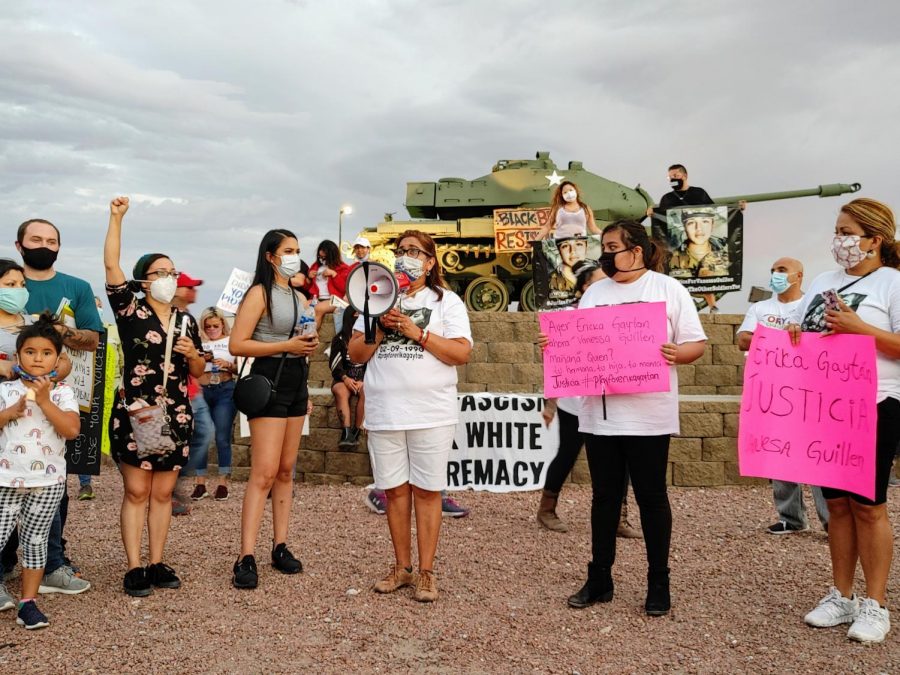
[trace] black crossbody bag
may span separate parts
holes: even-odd
[[[248,416],[255,416],[274,402],[278,385],[288,352],[284,352],[281,357],[274,381],[261,374],[251,373],[244,377],[243,373],[248,359],[243,361],[233,392],[233,398],[236,408],[242,413]],[[293,338],[298,316],[298,302],[295,292],[291,288],[294,310],[294,320],[287,339]]]

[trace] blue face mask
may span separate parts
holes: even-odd
[[[18,288],[5,288],[0,288],[0,309],[12,314],[19,314],[23,312],[30,296],[27,288],[22,287]]]
[[[16,364],[13,368],[14,373],[21,379],[25,381],[33,381],[37,380],[39,376],[32,376],[22,369],[20,365]],[[58,376],[56,369],[54,369],[45,375],[39,377],[48,377],[52,379]]]
[[[775,294],[783,294],[791,285],[788,279],[788,273],[773,272],[771,276],[769,285]]]

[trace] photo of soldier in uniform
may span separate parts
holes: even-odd
[[[653,226],[654,234],[666,242],[670,251],[667,268],[669,276],[679,280],[692,294],[716,294],[740,290],[742,271],[742,213],[739,208],[720,205],[674,207],[666,211],[665,227],[654,221]]]
[[[557,240],[547,239],[533,242],[533,273],[535,292],[535,299],[538,309],[542,311],[557,309],[577,304],[578,296],[576,289],[576,267],[579,263],[588,262],[596,266],[602,251],[601,237],[597,235],[589,235],[585,237],[575,237]]]
[[[727,276],[730,262],[727,246],[727,207],[706,206],[681,209],[672,209],[668,211],[669,232],[677,231],[678,227],[682,228],[684,238],[680,245],[672,251],[669,262],[670,274],[673,278],[699,278]]]

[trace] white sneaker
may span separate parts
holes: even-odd
[[[814,627],[832,627],[842,624],[854,622],[859,614],[859,600],[855,594],[849,599],[842,596],[840,592],[836,587],[832,586],[829,592],[819,603],[816,608],[807,614],[804,619],[807,624]]]
[[[882,642],[890,630],[890,614],[888,609],[880,606],[878,602],[870,598],[866,598],[861,602],[858,616],[850,628],[847,635],[849,639],[864,642]]]

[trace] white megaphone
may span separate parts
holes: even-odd
[[[366,261],[359,264],[349,274],[346,286],[346,298],[351,307],[362,315],[364,322],[366,343],[373,344],[375,333],[375,321],[393,308],[400,293],[408,287],[409,279],[403,274],[398,275],[380,263]]]

